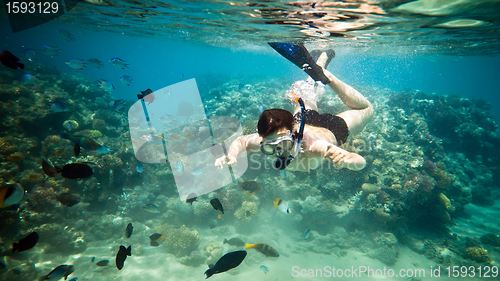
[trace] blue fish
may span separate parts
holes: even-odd
[[[142,207],[142,210],[146,211],[150,213],[160,213],[160,211],[157,205],[153,204],[148,204],[144,207]]]
[[[75,41],[75,37],[70,33],[67,30],[63,29],[58,29],[57,32],[60,37],[69,42]]]
[[[109,81],[102,79],[101,80],[96,82],[98,86],[102,89],[106,91],[111,91],[115,89],[112,83]]]
[[[211,108],[205,108],[204,110],[206,115],[208,116],[212,115],[213,111]]]
[[[259,105],[259,107],[258,107],[261,114],[265,109],[263,105]]]
[[[99,69],[105,66],[104,65],[100,60],[99,60],[95,58],[90,58],[92,59],[88,59],[88,62],[90,65]]]
[[[305,232],[304,236],[304,240],[307,240],[309,238],[310,234],[310,229],[307,229]]]
[[[95,150],[95,151],[101,154],[107,154],[111,152],[112,150],[111,151],[110,147],[104,146],[100,146],[96,149]]]
[[[128,68],[128,64],[123,60],[119,58],[115,57],[108,61],[112,64],[112,65],[118,68],[123,69]]]
[[[115,100],[113,103],[112,108],[117,111],[122,109],[122,108],[126,102],[126,100],[124,99],[118,99],[120,100]]]
[[[181,173],[184,171],[184,166],[182,162],[180,161],[176,161],[174,165],[178,172]]]
[[[35,51],[32,49],[26,49],[20,53],[30,61],[32,62],[33,61],[37,59],[37,55]]]
[[[71,280],[68,281],[77,281],[79,279],[75,277],[76,278],[72,278]]]
[[[130,85],[132,81],[132,77],[131,77],[127,75],[123,75],[119,78],[121,83],[125,85]]]
[[[40,48],[40,52],[46,55],[52,56],[57,55],[62,52],[61,51],[59,48],[55,47],[47,46],[45,45]]]
[[[196,168],[192,170],[192,175],[197,176],[201,175],[203,174],[203,170],[199,168]]]
[[[269,268],[264,265],[261,265],[260,268],[263,273],[267,274],[269,272]]]
[[[86,68],[86,63],[82,60],[74,58],[69,58],[65,63],[70,67],[74,69],[77,69],[82,70],[85,66]]]
[[[52,112],[60,112],[73,111],[72,107],[64,103],[60,102],[49,102],[49,110]]]
[[[24,74],[21,74],[23,75],[19,76],[18,80],[20,83],[21,84],[27,84],[35,82],[37,80],[36,76],[32,75],[28,73]]]
[[[144,168],[143,164],[139,163],[136,167],[136,171],[139,173],[143,173],[144,169]]]

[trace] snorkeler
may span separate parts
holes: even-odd
[[[341,81],[327,70],[328,64],[335,55],[333,51],[318,53],[311,52],[317,57],[316,61],[302,44],[278,43],[268,43],[279,53],[305,71],[310,77],[305,81],[296,81],[286,93],[286,97],[291,101],[297,103],[294,114],[282,109],[272,109],[266,110],[261,114],[257,127],[258,133],[242,136],[232,142],[227,156],[222,156],[216,160],[215,165],[221,169],[225,163],[231,165],[237,161],[237,156],[244,150],[261,152],[276,159],[275,167],[281,170],[286,169],[292,171],[309,171],[323,166],[325,159],[329,160],[335,168],[345,168],[356,171],[362,170],[366,165],[365,158],[355,153],[350,152],[338,147],[347,141],[348,137],[360,132],[366,126],[373,114],[373,108],[370,102],[354,88]],[[324,91],[324,85],[329,85],[332,89],[351,110],[345,111],[335,115],[329,113],[321,114],[317,112],[317,100]]]

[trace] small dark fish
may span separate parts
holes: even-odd
[[[236,251],[228,253],[223,256],[218,260],[214,266],[210,268],[205,272],[206,278],[208,278],[215,274],[225,272],[240,265],[241,263],[245,258],[248,252],[241,250],[240,251]]]
[[[90,166],[83,164],[74,163],[72,164],[68,164],[63,166],[61,170],[61,176],[65,178],[72,179],[87,178],[93,175],[93,172]]]
[[[112,106],[112,107],[114,110],[119,111],[123,107],[126,102],[126,100],[124,99],[117,99],[119,100],[115,100]]]
[[[130,85],[132,81],[132,77],[131,77],[127,75],[121,75],[119,79],[121,83],[128,86]]]
[[[128,68],[128,64],[123,60],[119,58],[115,57],[108,61],[112,64],[112,65],[118,68],[123,69]]]
[[[310,234],[310,229],[307,229],[305,232],[304,236],[304,240],[307,240],[309,238]]]
[[[214,229],[216,226],[216,224],[214,223],[210,223],[209,226],[210,229]]]
[[[250,217],[252,215],[251,211],[247,210],[245,213],[247,217]]]
[[[216,198],[215,198],[210,201],[210,202],[214,209],[217,210],[221,211],[222,213],[223,214],[224,214],[223,207],[220,201]]]
[[[42,169],[47,176],[52,177],[56,176],[57,174],[57,170],[53,167],[46,161],[43,158],[42,160]]]
[[[126,228],[126,230],[125,234],[126,238],[130,238],[133,232],[133,227],[131,223],[129,223]]]
[[[166,238],[167,237],[158,233],[155,233],[149,237],[151,241],[150,240],[150,245],[154,247],[155,247],[159,246],[159,242],[160,242]]]
[[[53,270],[47,275],[40,278],[39,281],[46,280],[58,280],[64,277],[65,281],[69,275],[74,272],[75,268],[71,265],[60,265]]]
[[[196,201],[197,197],[195,193],[190,193],[192,194],[189,194],[186,200],[186,203],[190,203],[192,205],[193,202]]]
[[[58,195],[57,194],[56,199],[63,205],[69,207],[71,207],[79,203],[80,201],[80,199],[76,196],[67,193],[63,193]]]
[[[74,111],[73,107],[61,102],[49,102],[49,110],[52,112],[61,112]]]
[[[26,237],[18,241],[18,243],[13,243],[13,246],[12,253],[16,252],[21,252],[32,248],[37,244],[39,237],[39,236],[36,232],[32,232]]]
[[[109,262],[109,260],[102,260],[96,263],[96,265],[100,267],[102,267],[107,266],[107,265]]]
[[[82,148],[88,151],[95,151],[103,148],[104,147],[94,140],[93,139],[78,135],[71,135],[65,132],[62,132],[60,137],[63,139],[67,139],[73,142],[74,144],[74,149],[73,149],[75,156],[79,156],[81,149]],[[106,150],[105,147],[104,150]]]
[[[60,37],[69,42],[74,41],[75,41],[75,37],[70,33],[67,30],[63,29],[58,29],[57,32]]]
[[[260,184],[255,181],[246,181],[244,182],[238,182],[238,184],[242,189],[251,193],[253,193],[257,191],[261,190],[261,188]]]
[[[121,245],[120,246],[119,250],[116,256],[116,267],[120,270],[123,268],[125,260],[126,260],[127,256],[131,256],[131,246],[127,247],[129,248],[124,248],[126,247]]]
[[[83,70],[86,66],[86,65],[85,61],[80,59],[74,58],[70,58],[65,62],[66,64],[67,65],[72,68],[75,69]]]
[[[16,69],[19,67],[20,69],[24,69],[24,64],[18,62],[19,60],[19,58],[18,58],[8,51],[7,50],[3,50],[0,54],[0,63],[12,69]]]
[[[234,246],[240,246],[242,247],[246,245],[246,243],[240,239],[238,238],[231,238],[230,240],[224,239],[223,244],[228,244]]]
[[[99,60],[95,58],[90,58],[92,59],[88,59],[88,63],[94,67],[99,68],[99,69],[105,66],[104,65],[100,60]]]
[[[60,49],[56,47],[53,47],[45,45],[41,47],[40,48],[40,52],[46,55],[52,56],[57,55],[60,53],[61,53],[61,51]]]
[[[279,254],[275,249],[268,245],[263,243],[258,243],[256,244],[246,244],[245,249],[252,249],[252,248],[258,251],[266,256],[271,257],[279,257]]]
[[[91,259],[92,264],[95,260],[95,256],[91,257]]]
[[[138,99],[142,99],[145,102],[149,102],[148,105],[152,103],[153,102],[155,97],[153,91],[150,89],[146,89],[148,90],[143,91],[142,90],[140,95],[137,95]]]

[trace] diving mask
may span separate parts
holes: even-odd
[[[280,137],[273,141],[267,142],[261,142],[260,147],[261,151],[265,154],[268,155],[272,155],[277,154],[277,156],[280,156],[289,151],[294,147],[294,140],[290,133],[290,131],[288,131],[287,135]]]

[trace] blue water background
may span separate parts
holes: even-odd
[[[8,28],[0,31],[3,39],[0,48],[9,50],[19,57],[25,48],[33,48],[39,53],[37,62],[47,63],[66,73],[81,73],[93,81],[101,78],[111,81],[116,88],[113,94],[116,98],[135,99],[137,93],[148,88],[156,90],[180,81],[198,77],[209,72],[238,76],[242,75],[272,77],[285,77],[295,79],[305,79],[305,75],[295,66],[281,57],[266,45],[245,47],[226,48],[210,46],[194,40],[182,42],[161,38],[132,37],[127,35],[125,30],[114,33],[106,32],[93,32],[56,21],[14,34]],[[355,87],[358,85],[386,87],[396,91],[409,89],[442,95],[456,94],[464,97],[485,99],[493,105],[492,114],[500,121],[500,88],[497,83],[500,72],[500,56],[470,56],[464,57],[420,54],[418,50],[405,49],[401,52],[402,47],[384,46],[384,48],[366,48],[360,51],[354,51],[350,48],[338,48],[336,57],[328,69],[339,78]],[[106,67],[97,69],[89,65],[83,70],[76,70],[66,66],[65,61],[70,58],[78,58],[83,59],[96,58],[102,61]],[[38,50],[43,45],[56,46],[62,49],[63,53],[53,57],[40,54]],[[114,57],[119,57],[129,64],[130,68],[122,70],[114,67],[108,61]],[[57,35],[57,28],[64,28],[76,37],[76,41],[68,42]],[[123,85],[119,80],[120,75],[129,75],[134,79],[130,86]]]

